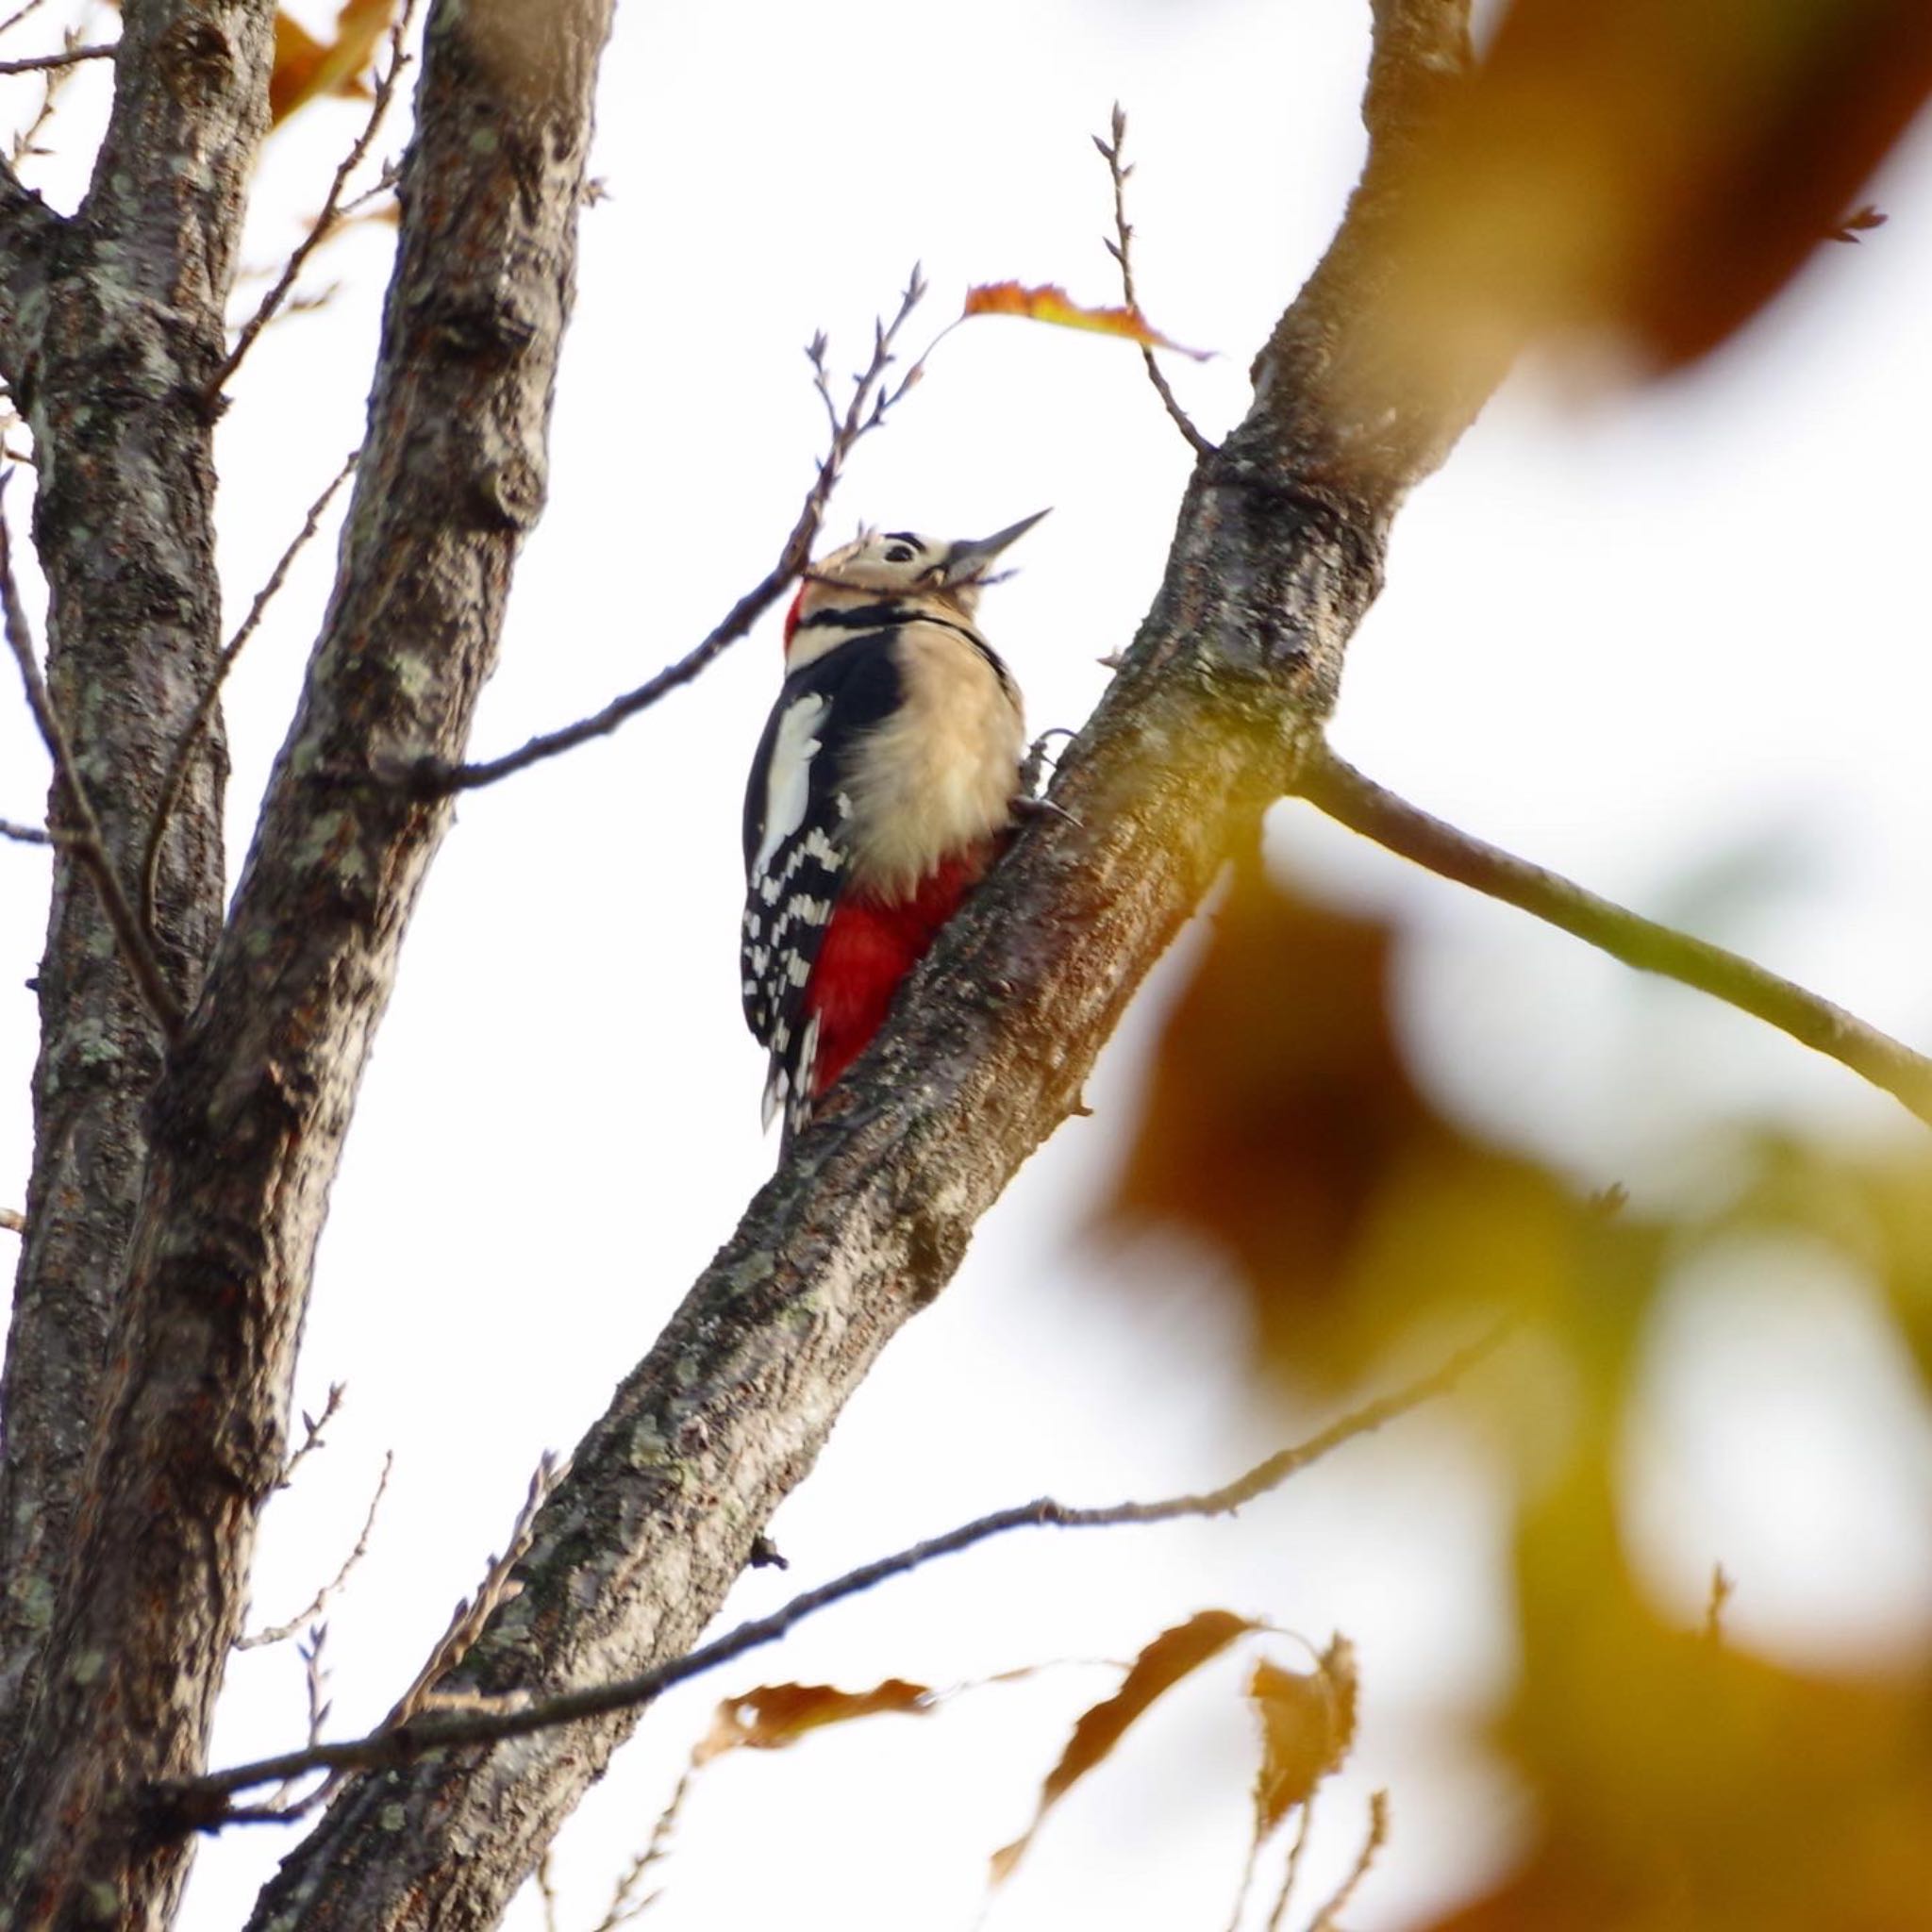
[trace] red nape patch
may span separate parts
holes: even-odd
[[[816,1099],[837,1081],[876,1033],[900,985],[984,871],[992,852],[990,845],[947,861],[908,899],[888,904],[856,893],[841,900],[825,931],[806,999],[806,1010],[819,1019],[812,1097]]]
[[[789,652],[796,629],[800,622],[802,607],[808,586],[802,581],[788,609],[783,624],[782,641],[784,649]]]

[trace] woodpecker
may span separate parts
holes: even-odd
[[[741,949],[742,1003],[750,1029],[770,1053],[762,1117],[783,1114],[785,1143],[809,1121],[816,1104],[878,1030],[898,987],[990,864],[1014,817],[1024,741],[1022,698],[1011,674],[975,627],[976,604],[996,558],[1046,514],[1043,510],[982,540],[944,541],[903,531],[865,535],[808,567],[784,624],[785,679],[753,760],[742,824],[747,884]]]

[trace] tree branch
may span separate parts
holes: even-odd
[[[175,1831],[216,1829],[236,1817],[225,1800],[257,1785],[286,1782],[316,1770],[369,1770],[408,1763],[426,1752],[492,1743],[646,1705],[670,1689],[783,1638],[798,1624],[830,1606],[1011,1530],[1039,1527],[1075,1529],[1138,1525],[1232,1514],[1338,1449],[1446,1392],[1503,1339],[1501,1329],[1456,1354],[1431,1374],[1351,1412],[1309,1439],[1278,1451],[1223,1487],[1157,1500],[1091,1507],[1071,1507],[1044,1497],[986,1515],[849,1572],[670,1662],[628,1679],[518,1702],[516,1707],[426,1713],[352,1740],[317,1744],[168,1787],[152,1794],[155,1813]]]
[[[832,400],[825,365],[826,338],[821,333],[807,349],[830,425],[830,441],[793,526],[769,573],[741,598],[698,645],[639,687],[616,698],[598,712],[573,724],[533,738],[516,751],[495,758],[451,769],[421,768],[411,783],[418,796],[436,797],[488,785],[609,733],[698,675],[728,646],[744,636],[807,565],[831,496],[852,450],[864,436],[884,423],[887,413],[923,375],[924,356],[895,386],[885,386],[898,335],[927,288],[916,263],[891,323],[875,323],[874,347],[867,368],[855,377],[852,396],[841,417]]]
[[[18,665],[31,712],[55,769],[57,787],[77,826],[76,835],[58,838],[59,845],[79,859],[94,882],[122,959],[152,1013],[171,1036],[179,1029],[183,1012],[165,978],[112,862],[99,819],[79,773],[73,751],[40,672],[12,563],[9,530],[4,512],[0,512],[0,601],[8,644]],[[0,500],[12,474],[0,475]]]
[[[66,68],[81,62],[103,58],[113,59],[117,53],[117,46],[111,43],[77,46],[53,54],[0,60],[0,76]]]
[[[402,184],[403,219],[355,506],[294,726],[272,774],[251,857],[188,1024],[140,1116],[152,1124],[102,1391],[83,1412],[100,1415],[38,1687],[0,1805],[0,1866],[17,1923],[81,1932],[108,1896],[130,1927],[163,1924],[179,1886],[184,1853],[142,1837],[125,1808],[133,1790],[202,1769],[216,1685],[238,1630],[258,1516],[283,1472],[290,1382],[322,1220],[366,1055],[388,997],[409,913],[450,816],[369,779],[384,757],[458,758],[498,642],[513,560],[543,501],[550,400],[572,293],[592,79],[609,19],[609,0],[438,0],[425,34],[416,127]],[[204,142],[209,117],[203,84],[233,75],[264,117],[271,4],[248,0],[260,59],[240,59],[229,39],[245,0],[157,3],[127,11],[127,31],[159,39],[160,71],[118,63],[123,91],[96,181],[101,226],[138,234],[153,185],[146,135],[192,103]],[[170,686],[154,780],[213,671],[220,631],[210,624],[206,653]],[[193,376],[171,375],[174,406],[194,408],[223,358],[220,315],[211,306]],[[191,191],[229,161],[217,144],[189,175]],[[78,530],[99,522],[72,493],[61,508]],[[212,601],[211,544],[198,558],[202,594]],[[148,667],[121,685],[144,694],[159,674]],[[165,854],[183,838],[179,808]]]
[[[221,652],[213,671],[169,757],[140,866],[142,932],[153,938],[161,849],[172,812],[196,742],[217,705],[227,675],[284,583],[297,556],[316,533],[321,518],[360,458],[360,445],[357,446],[311,506],[302,525],[254,598],[242,624]]]
[[[37,465],[32,529],[47,588],[45,679],[116,876],[131,881],[168,751],[210,671],[221,638],[213,533],[212,424],[197,399],[221,352],[221,315],[247,186],[265,123],[274,0],[149,0],[124,9],[108,124],[80,212],[63,221],[0,170],[0,367],[31,430]],[[101,895],[75,877],[89,854],[57,838],[48,941],[36,976],[42,1045],[34,1074],[36,1152],[0,1397],[7,1421],[0,1499],[0,1852],[9,1903],[28,1916],[24,1880],[53,1838],[27,1818],[46,1791],[38,1770],[77,1761],[61,1748],[59,1716],[33,1695],[73,1551],[89,1445],[103,1411],[113,1326],[149,1148],[146,1109],[164,1058],[166,1035],[128,975]],[[221,836],[225,744],[216,720],[183,787],[162,859],[152,950],[173,995],[192,1004],[220,924],[225,891]],[[132,1755],[151,1753],[162,1733],[197,1734],[171,1707]],[[84,1804],[66,1822],[84,1838]],[[184,1676],[175,1694],[191,1702],[197,1688]]]
[[[54,843],[53,835],[44,827],[19,824],[0,819],[0,839],[15,842],[45,846]]]
[[[1543,868],[1521,859],[1441,822],[1390,792],[1324,747],[1310,751],[1295,778],[1294,791],[1338,822],[1424,868],[1519,908],[1591,943],[1634,968],[1677,980],[1769,1023],[1801,1043],[1836,1059],[1891,1095],[1926,1124],[1932,1124],[1932,1060],[1813,993],[1736,954],[1637,915]]]
[[[1281,787],[1284,751],[1313,741],[1332,699],[1347,641],[1379,587],[1386,531],[1402,495],[1448,452],[1481,396],[1412,391],[1403,371],[1343,353],[1352,328],[1391,285],[1387,246],[1422,126],[1457,74],[1467,41],[1462,0],[1406,0],[1378,9],[1369,164],[1336,242],[1274,334],[1250,414],[1190,482],[1163,584],[1119,675],[1056,776],[1054,796],[1070,816],[1035,816],[920,967],[875,1043],[846,1076],[573,1457],[573,1472],[541,1515],[516,1599],[503,1607],[444,1690],[486,1701],[658,1668],[689,1650],[746,1562],[772,1509],[808,1472],[838,1413],[898,1327],[951,1278],[978,1220],[1035,1146],[1078,1108],[1085,1074],[1141,980]],[[621,1710],[571,1727],[352,1777],[257,1902],[255,1932],[400,1932],[491,1924],[634,1720]]]

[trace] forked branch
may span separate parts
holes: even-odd
[[[817,391],[828,414],[829,442],[793,526],[769,573],[736,603],[713,630],[686,655],[588,718],[528,741],[520,749],[494,759],[450,768],[418,767],[411,787],[420,796],[434,797],[486,786],[608,733],[696,676],[730,645],[744,636],[808,564],[831,496],[853,449],[917,383],[924,372],[924,355],[893,384],[886,380],[895,362],[894,344],[927,287],[916,263],[891,321],[875,323],[874,350],[867,367],[854,377],[851,397],[841,414],[833,398],[826,365],[827,340],[822,332],[807,346]]]

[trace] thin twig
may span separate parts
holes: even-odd
[[[52,834],[43,827],[25,824],[0,819],[0,839],[16,842],[44,846],[52,845],[55,841]]]
[[[1841,1063],[1893,1096],[1923,1121],[1932,1125],[1932,1060],[1835,1005],[1742,957],[1633,913],[1561,876],[1500,850],[1432,817],[1381,787],[1324,747],[1309,754],[1292,789],[1338,822],[1425,868],[1532,913],[1633,966],[1698,989],[1768,1023],[1800,1042]]]
[[[319,1589],[308,1606],[285,1622],[239,1638],[235,1647],[240,1651],[281,1643],[316,1620],[329,1602],[341,1591],[355,1569],[367,1555],[375,1520],[392,1473],[394,1451],[388,1451],[358,1536],[335,1575]]]
[[[1338,1932],[1339,1917],[1365,1878],[1375,1857],[1387,1841],[1389,1816],[1388,1792],[1378,1790],[1370,1797],[1370,1828],[1354,1867],[1338,1890],[1311,1922],[1309,1932]]]
[[[0,20],[0,36],[7,34],[42,8],[46,0],[25,0],[6,20]]]
[[[23,1214],[11,1208],[0,1208],[0,1229],[19,1235],[25,1235],[26,1224]]]
[[[16,166],[27,157],[47,152],[37,144],[53,115],[59,93],[77,70],[76,57],[81,47],[81,26],[75,25],[63,30],[61,51],[55,63],[46,69],[42,98],[32,119],[13,135],[9,152],[11,163]],[[103,51],[112,54],[116,50],[109,46]]]
[[[568,1472],[568,1460],[546,1450],[533,1474],[524,1501],[502,1555],[491,1557],[475,1596],[458,1599],[445,1630],[419,1673],[385,1719],[383,1730],[407,1725],[419,1712],[437,1707],[432,1687],[461,1661],[496,1608],[518,1593],[512,1572],[529,1547],[538,1513]]]
[[[895,360],[892,345],[927,287],[916,263],[891,323],[875,323],[874,350],[868,367],[855,377],[850,402],[841,417],[833,401],[825,364],[826,338],[820,333],[806,350],[830,423],[829,446],[774,566],[691,651],[634,690],[616,698],[598,712],[566,727],[530,739],[521,749],[491,760],[451,768],[432,764],[416,769],[411,787],[421,796],[433,797],[485,786],[610,732],[699,674],[729,645],[744,636],[808,564],[830,497],[852,450],[921,377],[924,365],[924,355],[894,386],[883,380]]]
[[[1310,1836],[1316,1793],[1312,1791],[1303,1802],[1295,1838],[1290,1850],[1281,1884],[1267,1924],[1266,1932],[1280,1932],[1286,1922],[1305,1851]]]
[[[404,45],[416,8],[416,0],[405,0],[388,37],[389,60],[385,70],[376,76],[364,126],[336,170],[320,213],[290,256],[280,275],[239,333],[228,355],[207,385],[204,397],[212,405],[283,302],[308,258],[337,225],[346,180],[367,156],[379,132],[402,75],[410,62]]]
[[[644,1877],[670,1854],[672,1835],[693,1783],[700,1763],[695,1756],[686,1763],[669,1800],[657,1820],[648,1842],[633,1858],[615,1885],[609,1907],[591,1932],[621,1932],[621,1928],[636,1922],[662,1894],[661,1888],[637,1899],[632,1896]]]
[[[346,1383],[332,1382],[326,1392],[325,1403],[319,1414],[314,1417],[303,1412],[304,1439],[285,1462],[275,1487],[279,1491],[290,1487],[301,1462],[316,1450],[325,1446],[323,1431],[341,1408],[346,1395]]]
[[[405,1763],[428,1751],[491,1743],[648,1704],[669,1689],[784,1637],[798,1623],[833,1604],[1010,1530],[1041,1526],[1093,1528],[1231,1514],[1355,1439],[1373,1432],[1446,1391],[1498,1343],[1507,1329],[1500,1327],[1456,1354],[1432,1373],[1347,1415],[1302,1443],[1284,1448],[1224,1487],[1151,1502],[1127,1502],[1100,1507],[1073,1507],[1045,1497],[976,1519],[956,1529],[853,1570],[683,1656],[628,1679],[541,1697],[496,1701],[487,1708],[431,1711],[404,1723],[391,1722],[365,1738],[300,1750],[151,1790],[157,1830],[209,1830],[263,1814],[229,1804],[236,1791],[301,1775],[308,1771],[381,1768]]]
[[[558,1910],[558,1901],[553,1882],[552,1866],[553,1845],[546,1844],[540,1855],[533,1874],[539,1896],[541,1903],[544,1932],[560,1932],[560,1922]]]
[[[12,472],[0,475],[0,597],[7,639],[21,673],[30,708],[55,767],[58,787],[77,825],[77,837],[56,840],[67,847],[93,879],[118,947],[144,1000],[168,1035],[176,1033],[184,1015],[146,940],[110,857],[101,826],[36,659],[30,631],[12,566],[10,540],[4,512],[4,491]]]
[[[115,58],[117,46],[110,43],[72,47],[57,53],[0,61],[0,76],[66,68],[84,61]]]
[[[1108,164],[1113,191],[1116,239],[1104,242],[1119,266],[1126,308],[1136,318],[1141,315],[1131,260],[1132,227],[1127,220],[1124,202],[1125,182],[1133,168],[1122,159],[1126,117],[1122,105],[1115,103],[1110,119],[1111,142],[1094,135],[1094,144]],[[1151,348],[1142,343],[1141,352],[1148,377],[1169,415],[1198,457],[1207,458],[1216,454],[1216,446],[1201,433],[1178,402]]]
[[[360,445],[349,453],[344,462],[308,509],[306,520],[254,598],[242,623],[222,651],[194,710],[175,741],[158,798],[143,852],[140,876],[142,927],[152,942],[154,937],[159,860],[163,841],[194,746],[215,707],[228,673],[258,625],[267,608],[282,587],[297,556],[314,536],[326,508],[359,460]]]

